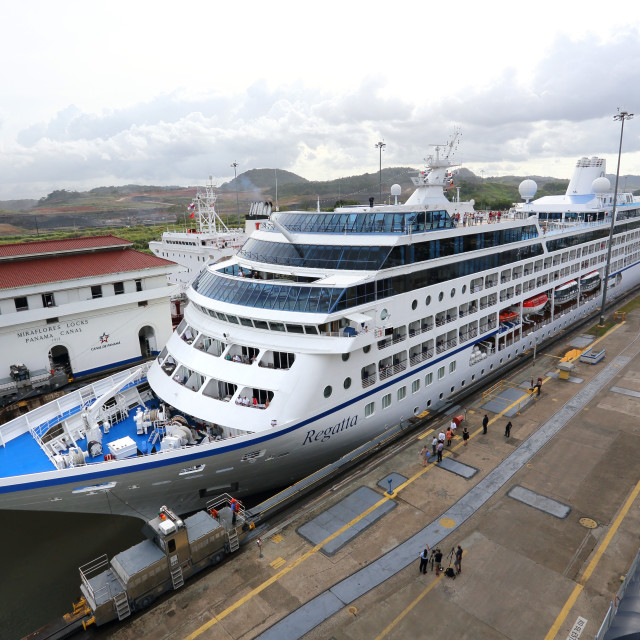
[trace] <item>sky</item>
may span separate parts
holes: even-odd
[[[328,0],[318,3],[282,0],[237,2],[144,0],[126,1],[27,0],[3,4],[0,36],[0,200],[42,197],[56,189],[85,190],[100,186],[138,184],[191,186],[205,183],[210,174],[218,185],[238,174],[253,168],[283,168],[311,180],[326,180],[396,166],[422,167],[434,144],[445,143],[455,126],[462,131],[456,161],[481,176],[538,175],[569,178],[578,157],[597,155],[606,158],[608,172],[615,173],[621,126],[613,117],[619,108],[639,116],[625,122],[621,174],[640,174],[640,12],[630,0],[610,5],[592,0],[447,2]],[[382,153],[374,146],[381,140],[386,144]]]

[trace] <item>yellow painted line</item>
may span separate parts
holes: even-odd
[[[380,640],[390,632],[413,608],[438,584],[442,577],[440,574],[432,583],[430,583],[424,591],[388,625],[374,640]]]
[[[281,557],[280,557],[270,563],[270,566],[275,569],[276,569],[286,564],[286,560]]]
[[[430,428],[432,429],[429,429],[422,434],[418,436],[419,441],[420,440],[424,438],[433,433],[435,429],[434,428]]]
[[[583,589],[601,559],[603,555],[633,503],[640,493],[640,481],[639,481],[625,502],[614,522],[583,573],[580,577],[572,592],[546,636],[544,640],[553,640],[558,632]]]

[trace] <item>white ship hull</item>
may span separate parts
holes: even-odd
[[[154,396],[140,382],[119,392],[124,380],[113,378],[99,389],[79,391],[0,427],[0,508],[122,514],[148,518],[163,503],[182,513],[202,507],[209,498],[224,491],[240,497],[289,485],[409,418],[450,406],[458,396],[498,375],[518,357],[599,312],[600,296],[586,292],[570,300],[555,300],[557,289],[605,266],[609,225],[603,209],[585,224],[566,223],[543,233],[529,203],[495,223],[455,228],[448,214],[458,209],[432,196],[427,176],[412,199],[427,210],[416,217],[414,205],[340,210],[335,214],[289,214],[256,231],[238,256],[220,266],[208,267],[192,285],[184,319],[146,375]],[[146,434],[137,441],[141,455],[106,461],[93,456],[87,465],[69,443],[83,440],[81,405],[100,409],[114,393],[124,412],[142,400],[149,404],[159,400],[175,414],[187,416],[192,427],[208,431],[205,440],[183,444],[164,426],[154,427],[148,442],[161,438],[162,449],[146,449]],[[629,199],[621,221],[609,281],[610,301],[640,285],[640,203]],[[30,455],[50,458],[41,469],[20,468],[20,433],[28,445],[30,432],[47,434]],[[346,254],[333,248],[358,243],[358,254],[383,265],[371,271],[339,266]],[[335,270],[316,268],[313,253],[323,242],[324,259],[337,261]],[[550,301],[533,319],[528,316],[527,304],[544,293]],[[432,253],[445,246],[450,253],[417,259],[421,240]],[[504,246],[481,247],[484,238],[504,237]],[[64,457],[80,460],[78,466],[62,467]],[[297,250],[307,237],[308,253]],[[58,454],[53,445],[70,450]]]

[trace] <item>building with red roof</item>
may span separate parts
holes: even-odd
[[[135,250],[132,242],[113,236],[93,236],[58,240],[47,240],[0,246],[0,346],[3,356],[0,362],[0,392],[12,365],[22,364],[32,372],[63,370],[71,377],[80,377],[142,361],[157,354],[171,333],[170,297],[175,294],[175,287],[167,282],[167,276],[174,272],[177,265],[167,260]]]

